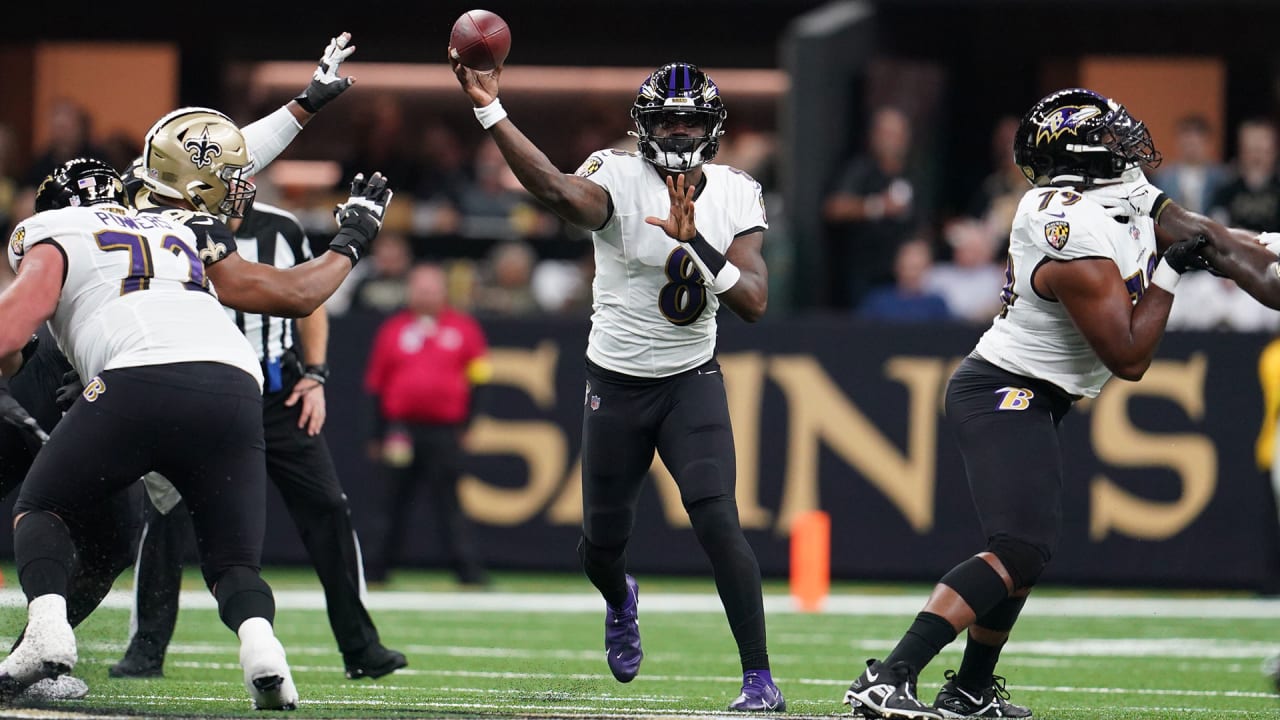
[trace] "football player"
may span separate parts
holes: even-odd
[[[1030,592],[1057,548],[1061,526],[1062,460],[1057,427],[1080,397],[1095,397],[1111,376],[1138,381],[1149,367],[1163,333],[1180,275],[1194,265],[1198,240],[1162,229],[1158,209],[1167,204],[1154,192],[1140,213],[1118,198],[1129,197],[1131,180],[1160,161],[1147,128],[1116,102],[1086,89],[1065,89],[1039,100],[1022,119],[1014,142],[1014,159],[1033,186],[1021,199],[1012,225],[1002,311],[949,380],[945,414],[957,435],[970,487],[988,545],[944,575],[899,643],[884,660],[872,659],[844,696],[855,713],[873,717],[916,718],[961,717],[1031,718],[1031,710],[1011,703],[1002,678],[994,674],[999,655]],[[960,669],[944,673],[946,681],[931,707],[916,698],[917,675],[959,632],[969,630]]]
[[[740,695],[728,706],[735,711],[783,711],[786,703],[770,675],[759,566],[739,524],[735,494],[735,451],[722,376],[715,355],[717,311],[722,303],[750,323],[762,317],[767,303],[767,268],[760,252],[767,223],[760,184],[738,169],[713,163],[727,114],[715,83],[696,66],[680,61],[662,66],[643,81],[631,110],[639,152],[605,150],[590,155],[574,175],[562,173],[509,119],[498,98],[500,69],[481,74],[458,64],[450,55],[450,62],[478,117],[525,188],[567,221],[592,232],[596,266],[591,327],[587,348],[582,449],[583,534],[578,551],[586,574],[607,602],[605,641],[608,665],[617,680],[628,683],[637,675],[643,655],[637,620],[637,582],[626,571],[626,555],[639,495],[656,450],[675,479],[698,540],[711,562],[718,591],[739,650],[743,679]]]
[[[200,241],[183,214],[129,211],[121,177],[102,161],[80,158],[62,165],[39,187],[36,207],[53,208],[19,223],[9,244],[9,258],[18,278],[0,297],[0,356],[8,369],[38,325],[48,319],[52,334],[86,384],[82,401],[73,405],[32,465],[15,506],[14,542],[17,572],[28,601],[28,624],[21,642],[0,664],[0,692],[11,695],[41,679],[70,672],[77,662],[76,640],[67,616],[67,600],[77,552],[68,525],[154,469],[174,478],[193,512],[205,579],[225,624],[238,635],[246,688],[258,709],[295,708],[298,698],[283,648],[273,634],[274,599],[259,570],[265,510],[262,500],[266,482],[261,415],[262,371],[251,349],[213,295],[197,251]]]
[[[12,394],[18,405],[4,405],[8,426],[0,425],[0,497],[6,496],[21,483],[41,443],[39,432],[52,431],[83,386],[43,324],[23,352],[21,372],[12,379]],[[131,543],[136,534],[135,503],[123,493],[112,498],[110,508],[93,515],[100,520],[89,532],[78,533],[76,539],[80,557],[67,610],[74,628],[101,602],[121,571],[132,563]],[[307,85],[296,97],[272,113],[242,128],[254,171],[261,171],[295,138],[298,133],[319,111],[353,84],[355,79],[339,75],[340,65],[354,53],[349,32],[330,39]],[[30,686],[23,696],[45,699],[82,698],[89,690],[80,679],[67,675]],[[141,185],[142,158],[129,171],[139,170],[139,175],[126,178]],[[17,414],[29,409],[37,422],[34,426]],[[131,200],[136,194],[131,187],[128,196]],[[50,208],[37,206],[37,212]]]

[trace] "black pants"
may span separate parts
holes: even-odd
[[[656,451],[674,478],[700,544],[711,563],[716,585],[738,647],[744,671],[768,669],[759,564],[741,529],[736,506],[736,456],[723,379],[718,363],[713,359],[702,366],[670,377],[657,379],[639,378],[613,372],[587,361],[582,454],[584,541],[580,549],[585,573],[609,603],[618,606],[625,595],[625,549],[633,529],[638,498]]]
[[[85,393],[68,412],[34,462],[23,484],[13,512],[46,511],[63,519],[75,538],[78,530],[93,535],[91,522],[109,515],[113,496],[135,484],[144,473],[155,470],[171,477],[191,507],[205,580],[211,589],[224,571],[235,566],[259,571],[265,518],[265,472],[260,396],[256,383],[242,370],[216,363],[178,363],[109,370],[88,381]]]
[[[1061,532],[1063,459],[1057,428],[1071,407],[1074,399],[1051,383],[1010,373],[976,357],[964,359],[947,386],[945,415],[956,432],[972,496],[984,534],[991,541],[1006,539],[1031,545],[1047,559],[1055,552]]]
[[[51,432],[61,419],[62,414],[56,406],[56,397],[63,375],[72,368],[65,357],[58,351],[56,343],[47,330],[47,326],[41,325],[40,341],[35,352],[24,364],[20,372],[10,380],[10,389],[15,399],[37,421],[46,432]],[[6,423],[0,423],[0,498],[6,497],[22,483],[39,449],[24,433]]]
[[[351,524],[349,507],[339,481],[323,434],[310,437],[298,424],[302,402],[288,408],[284,404],[299,376],[292,363],[285,363],[285,390],[265,395],[259,424],[265,435],[266,473],[277,487],[295,523],[324,590],[330,625],[341,652],[356,654],[380,638],[361,598],[363,575],[358,542]],[[146,523],[139,550],[135,590],[135,630],[130,651],[148,653],[146,657],[162,658],[176,623],[185,532],[183,502],[166,517],[147,502]],[[179,478],[169,477],[177,486]]]
[[[370,554],[369,579],[376,581],[384,581],[390,569],[398,565],[408,523],[417,511],[416,496],[424,489],[435,517],[439,540],[459,581],[465,583],[483,583],[486,579],[484,564],[473,537],[471,526],[460,506],[458,496],[461,451],[460,442],[462,426],[452,424],[442,425],[408,424],[403,426],[412,443],[412,459],[406,464],[398,466],[383,462],[382,472],[385,479],[382,517],[386,523],[384,534],[376,552]]]

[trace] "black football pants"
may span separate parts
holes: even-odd
[[[298,378],[290,363],[285,363],[285,390],[264,395],[262,420],[266,445],[267,475],[277,487],[293,519],[324,590],[331,628],[341,653],[357,653],[380,639],[362,600],[363,576],[358,542],[351,523],[348,503],[340,484],[323,434],[309,437],[298,425],[302,402],[288,408],[284,404]],[[143,658],[162,659],[176,621],[185,535],[185,501],[165,517],[146,501],[146,521],[139,549],[135,588],[134,630],[129,653],[142,653]]]

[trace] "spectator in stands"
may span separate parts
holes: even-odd
[[[944,300],[952,317],[971,323],[989,323],[1001,307],[1000,292],[1005,280],[1004,265],[996,261],[998,241],[981,221],[971,218],[956,218],[944,226],[944,237],[951,250],[951,261],[934,264],[926,274],[923,287],[927,292],[940,295]]]
[[[427,490],[442,545],[459,582],[468,585],[486,585],[488,577],[458,498],[462,440],[475,409],[474,390],[492,380],[485,335],[476,320],[448,305],[446,276],[440,265],[419,263],[409,273],[407,308],[386,320],[379,328],[366,371],[365,387],[373,401],[375,422],[370,451],[384,468],[385,488],[383,513],[385,532],[368,557],[365,574],[370,582],[385,582],[391,569],[399,564],[409,521],[417,510],[415,498],[419,489]]]
[[[1208,211],[1215,194],[1226,178],[1226,169],[1212,158],[1212,146],[1208,121],[1201,115],[1187,115],[1177,122],[1176,155],[1172,162],[1166,161],[1155,174],[1154,183],[1184,208],[1202,214]]]
[[[1209,214],[1216,220],[1226,225],[1257,231],[1280,231],[1280,182],[1276,174],[1277,144],[1277,131],[1274,123],[1265,119],[1252,119],[1242,123],[1237,132],[1238,144],[1234,173],[1214,195]]]
[[[876,287],[869,292],[858,309],[858,316],[867,319],[900,322],[945,321],[952,317],[942,296],[928,290],[925,286],[925,279],[932,264],[932,252],[928,239],[917,237],[901,244],[898,248],[894,263],[895,282],[891,285]]]
[[[474,289],[473,303],[477,314],[516,316],[537,313],[540,309],[531,284],[534,267],[537,261],[537,255],[527,243],[517,240],[498,243],[491,250]]]
[[[402,102],[396,94],[384,93],[376,96],[363,105],[364,114],[356,119],[352,142],[345,143],[351,150],[342,163],[342,173],[336,188],[346,189],[357,172],[365,172],[368,167],[378,167],[394,189],[415,187],[422,172],[417,155],[410,150],[414,145],[406,130],[406,119]]]
[[[531,289],[540,309],[544,312],[551,314],[588,316],[592,309],[592,285],[595,268],[593,251],[589,248],[579,258],[571,260],[549,259],[538,262],[531,278]]]
[[[474,164],[474,181],[462,190],[459,200],[459,207],[463,216],[461,231],[467,237],[492,240],[512,240],[555,235],[560,229],[560,221],[532,198],[515,177],[496,144],[487,136],[477,149]]]
[[[893,281],[894,259],[898,248],[909,236],[918,219],[913,181],[908,172],[911,131],[909,120],[905,113],[893,107],[882,107],[875,111],[872,118],[868,152],[850,161],[823,206],[823,216],[832,231],[830,242],[833,301],[838,306],[857,307],[869,289],[876,285]]]
[[[999,118],[993,128],[991,140],[991,171],[983,180],[969,201],[966,211],[972,218],[984,218],[995,227],[1002,227],[1006,238],[1017,205],[1030,186],[1019,167],[1013,162],[1011,154],[1015,135],[1021,119],[1017,116],[1007,115]]]
[[[92,142],[92,118],[87,110],[73,101],[63,98],[54,101],[49,112],[48,141],[42,153],[29,165],[21,183],[24,188],[36,188],[47,175],[66,161],[78,157],[106,157],[106,152]]]
[[[414,258],[408,239],[400,232],[383,230],[373,242],[371,259],[356,266],[340,288],[326,303],[326,308],[331,314],[340,315],[352,309],[388,314],[404,306],[407,295],[407,280]]]

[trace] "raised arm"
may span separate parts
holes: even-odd
[[[501,66],[488,73],[477,72],[459,64],[450,54],[449,61],[463,88],[476,107],[476,115],[500,149],[506,161],[521,184],[537,199],[568,222],[585,229],[596,230],[609,221],[610,201],[608,194],[601,186],[578,176],[561,172],[509,119],[498,100],[499,81]]]
[[[330,244],[330,251],[315,259],[284,270],[261,263],[246,261],[235,252],[208,265],[207,272],[222,303],[239,310],[285,317],[305,317],[313,314],[339,286],[359,260],[367,255],[370,244],[380,229],[385,212],[393,194],[381,173],[375,173],[367,182],[361,173],[353,180],[350,199],[337,207],[336,214],[340,227]]]
[[[303,127],[326,105],[335,99],[354,83],[354,78],[339,76],[340,65],[355,51],[355,45],[349,45],[351,33],[343,32],[330,40],[323,53],[308,85],[293,99],[273,112],[245,126],[241,130],[254,163],[255,171],[260,172],[273,161],[292,141]]]

